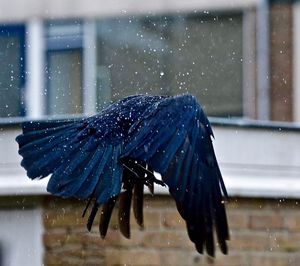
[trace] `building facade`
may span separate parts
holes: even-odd
[[[133,0],[119,1],[38,1],[0,0],[0,222],[0,265],[107,265],[226,265],[298,265],[300,260],[300,218],[298,201],[300,197],[300,77],[300,4],[296,1],[234,0],[202,1],[154,0],[148,3]],[[59,199],[46,194],[47,179],[36,182],[28,180],[24,171],[19,165],[21,159],[17,153],[17,143],[13,140],[20,132],[20,123],[25,120],[89,115],[99,111],[110,103],[127,95],[140,93],[173,95],[188,92],[196,96],[211,119],[216,138],[214,145],[231,199],[227,206],[231,233],[229,256],[218,255],[216,260],[197,254],[187,237],[184,223],[177,214],[175,205],[165,190],[158,188],[154,197],[147,196],[145,212],[145,230],[141,231],[132,223],[132,240],[126,240],[119,235],[116,222],[112,221],[107,239],[103,241],[98,237],[97,226],[88,234],[85,229],[86,220],[81,218],[83,202]]]

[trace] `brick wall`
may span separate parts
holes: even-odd
[[[217,252],[217,257],[214,261],[206,256],[202,256],[195,252],[193,245],[188,239],[184,222],[177,213],[173,200],[167,196],[148,196],[145,202],[145,229],[141,231],[132,220],[131,241],[122,237],[117,229],[116,215],[113,216],[108,234],[105,240],[101,240],[98,231],[98,224],[94,225],[92,232],[88,233],[85,226],[86,218],[82,219],[81,214],[84,204],[75,200],[63,200],[51,197],[44,198],[44,219],[45,231],[44,235],[45,253],[45,265],[231,265],[242,265],[251,266],[262,265],[271,266],[300,265],[300,203],[293,201],[236,198],[231,200],[227,206],[231,233],[231,239],[229,243],[229,253],[228,257]]]
[[[293,103],[292,99],[293,95],[293,81],[292,73],[293,63],[292,65],[293,56],[292,52],[293,48],[292,4],[276,3],[270,6],[270,60],[270,81],[271,89],[270,93],[271,109],[271,120],[288,121],[292,121],[293,117],[292,113],[293,111]]]

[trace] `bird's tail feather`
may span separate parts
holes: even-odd
[[[143,211],[144,193],[144,185],[142,182],[138,182],[134,185],[133,200],[133,210],[134,216],[138,225],[142,228],[144,227],[143,215]]]
[[[119,196],[119,205],[118,214],[119,226],[120,230],[124,237],[129,238],[130,238],[130,214],[132,195],[132,187],[131,187],[122,192],[121,193]]]
[[[90,231],[92,227],[95,217],[98,211],[99,205],[97,202],[95,202],[92,209],[88,219],[87,226],[88,231]]]
[[[101,238],[105,238],[106,235],[113,210],[114,207],[116,202],[117,197],[112,197],[104,204],[103,205],[100,216],[99,230]]]

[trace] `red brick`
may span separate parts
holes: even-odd
[[[161,221],[161,215],[159,211],[153,210],[154,209],[149,210],[145,209],[147,210],[144,210],[144,230],[154,228],[158,230],[159,230],[161,226],[160,219]],[[132,212],[131,214],[131,218],[130,223],[131,228],[136,229],[141,229],[137,224],[134,216]]]
[[[242,211],[228,211],[228,220],[229,228],[232,229],[247,229],[249,226],[249,217],[248,212]]]
[[[261,211],[262,210],[269,210],[273,208],[273,207],[267,199],[253,198],[231,198],[228,203],[225,206],[228,211],[232,210],[250,211],[257,210]]]
[[[251,256],[250,261],[250,266],[256,266],[260,265],[265,266],[291,266],[291,261],[289,257],[289,256],[282,254],[276,254],[272,255],[266,254],[258,254],[260,255]]]
[[[161,265],[159,255],[157,252],[150,250],[133,249],[129,251],[130,250],[109,249],[110,250],[106,250],[106,257],[105,261],[106,265],[129,265],[133,266],[137,265],[141,266],[145,265],[150,266],[156,266]]]
[[[46,266],[59,265],[57,266],[61,265],[65,265],[61,257],[57,254],[52,254],[48,252],[45,255],[44,259],[44,263]]]
[[[236,232],[232,233],[231,238],[232,239],[228,242],[229,246],[229,250],[234,251],[243,251],[241,252],[248,251],[269,251],[270,245],[269,233],[254,233],[250,231],[247,232]]]
[[[84,260],[80,258],[76,258],[62,255],[63,254],[53,254],[49,253],[45,255],[44,260],[44,264],[48,266],[54,266],[58,265],[67,266],[84,265]]]
[[[86,233],[84,236],[83,242],[84,244],[87,248],[91,246],[102,247],[132,247],[141,245],[142,241],[142,233],[138,230],[132,230],[131,233],[131,238],[129,239],[125,238],[120,232],[121,231],[117,230],[109,229],[105,238],[106,239],[101,238],[98,232],[96,233]]]
[[[162,218],[163,225],[167,228],[174,229],[184,229],[186,228],[186,224],[184,220],[177,211],[173,212],[167,212],[163,213]]]
[[[290,4],[276,4],[270,6],[270,16],[269,14],[270,22],[270,72],[271,76],[270,81],[271,87],[270,91],[271,103],[271,120],[292,121],[292,60],[292,13],[292,9]]]
[[[292,232],[300,232],[300,214],[298,215],[287,215],[284,219],[285,228]]]
[[[64,234],[49,234],[45,233],[43,237],[43,241],[46,248],[52,248],[50,249],[62,247],[65,241],[67,236]]]
[[[60,210],[54,210],[48,211],[44,213],[44,224],[46,228],[49,227],[54,227],[73,226],[71,227],[78,226],[85,226],[86,221],[81,216],[81,212],[78,210],[64,209],[64,211]]]
[[[149,207],[145,209],[145,230],[139,230],[136,226],[132,227],[130,240],[123,237],[118,230],[114,230],[117,226],[117,213],[115,209],[113,219],[105,240],[100,239],[98,228],[98,215],[91,233],[88,233],[85,224],[87,217],[83,220],[82,224],[77,222],[77,218],[81,219],[81,208],[72,201],[57,200],[53,209],[48,206],[45,210],[45,233],[44,237],[45,247],[45,265],[136,265],[205,265],[222,266],[245,265],[249,266],[256,265],[271,265],[285,266],[286,258],[290,262],[289,266],[299,265],[300,258],[296,256],[300,249],[300,236],[297,211],[300,211],[299,205],[293,201],[280,202],[276,200],[260,199],[237,199],[233,205],[227,204],[229,225],[231,230],[231,239],[229,243],[229,256],[224,256],[217,252],[217,257],[213,261],[206,256],[202,256],[195,251],[194,245],[188,238],[184,224],[177,224],[177,220],[181,220],[173,200],[166,196],[146,197],[146,202]],[[279,217],[284,217],[279,221],[275,219]],[[54,208],[59,206],[58,211]]]
[[[272,250],[277,251],[281,251],[288,253],[295,252],[299,252],[300,250],[300,233],[288,234],[284,232],[276,232],[271,235],[271,244]]]
[[[197,265],[202,265],[205,261],[205,257],[199,254],[195,251],[186,252],[185,250],[176,250],[176,252],[172,251],[164,250],[165,251],[160,251],[160,257],[161,265],[171,266],[176,265],[183,265],[187,266],[194,265],[197,263]]]
[[[232,252],[230,252],[229,255],[217,254],[215,258],[211,260],[211,264],[214,266],[242,266],[247,265],[247,258],[244,253],[238,254],[232,254]],[[205,264],[203,265],[209,265],[209,263]]]
[[[165,231],[161,232],[146,232],[145,235],[143,239],[143,245],[147,247],[156,248],[187,248],[191,245],[186,234],[184,234],[174,231]]]
[[[277,229],[281,229],[284,227],[283,222],[283,217],[274,212],[270,213],[263,212],[259,214],[251,214],[250,217],[250,225],[249,223],[250,228],[255,229],[262,230]]]
[[[43,237],[45,246],[49,248],[54,248],[61,247],[67,245],[77,244],[80,245],[83,243],[83,239],[84,235],[82,234],[69,234],[63,233],[59,234],[49,233],[45,233]]]
[[[149,196],[145,196],[144,206],[144,210],[147,211],[147,210],[151,211],[152,210],[162,210],[162,209],[167,211],[176,209],[176,206],[175,201],[171,196],[167,195],[156,195],[152,196],[148,195]]]

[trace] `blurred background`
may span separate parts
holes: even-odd
[[[300,265],[300,118],[300,2],[284,0],[226,0],[208,1],[154,0],[147,2],[132,0],[115,1],[71,0],[0,0],[0,266],[13,265],[270,265]],[[96,227],[88,234],[81,213],[85,203],[74,200],[64,200],[53,197],[46,193],[46,180],[35,182],[28,180],[24,171],[19,165],[20,159],[14,139],[20,132],[20,122],[30,120],[91,115],[100,111],[112,102],[131,94],[175,95],[189,92],[196,96],[210,118],[215,134],[214,146],[231,199],[227,205],[231,237],[228,256],[218,254],[215,260],[198,254],[188,239],[184,222],[177,213],[175,205],[165,190],[158,188],[155,196],[147,195],[145,203],[145,230],[141,231],[132,220],[132,240],[126,240],[118,232],[117,218],[113,220],[106,240],[101,240]]]

